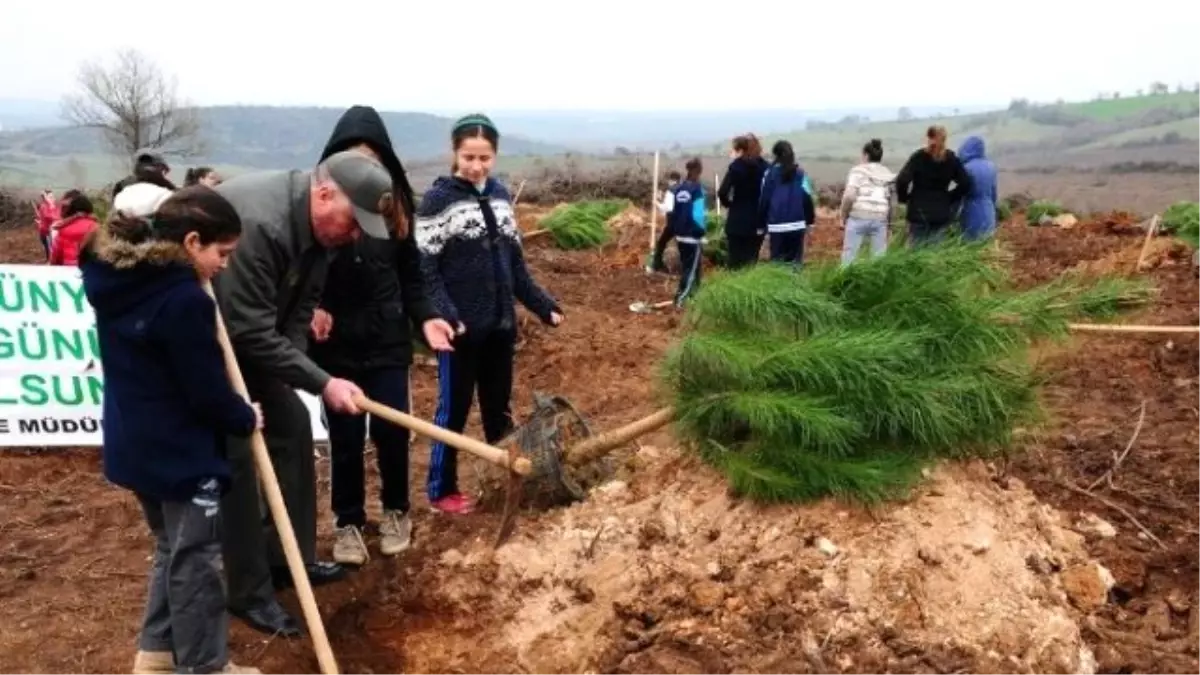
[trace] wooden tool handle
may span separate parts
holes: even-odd
[[[508,453],[501,449],[443,428],[372,400],[363,396],[356,396],[354,402],[363,411],[397,425],[407,428],[416,433],[442,442],[508,469],[522,476],[527,476],[532,470],[532,464],[528,458],[520,457],[511,462]]]
[[[568,450],[566,460],[567,466],[580,466],[603,456],[610,451],[645,434],[656,430],[670,423],[675,417],[675,408],[665,408],[625,426],[591,437]]]
[[[338,667],[321,618],[298,544],[261,430],[255,430],[251,438],[251,448],[259,478],[284,551],[287,565],[292,577],[306,624],[313,641],[321,672],[327,675],[338,674]],[[216,314],[217,336],[222,348],[227,374],[234,389],[249,403],[250,398],[222,317],[218,308]],[[213,297],[213,291],[210,284],[205,284],[205,290]]]

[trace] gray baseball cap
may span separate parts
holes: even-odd
[[[383,165],[368,155],[355,150],[346,150],[333,154],[321,163],[331,178],[348,197],[353,206],[357,223],[364,233],[373,238],[390,239],[389,219],[393,218],[396,206],[391,175]]]

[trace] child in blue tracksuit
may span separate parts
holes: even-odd
[[[536,283],[527,268],[508,189],[490,175],[499,145],[499,131],[488,117],[476,114],[459,119],[452,128],[453,175],[437,178],[422,199],[416,214],[415,234],[426,292],[437,313],[458,329],[450,351],[438,352],[439,397],[434,422],[440,426],[462,433],[477,389],[484,436],[490,444],[501,440],[513,427],[510,407],[517,326],[515,307],[517,300],[548,325],[557,326],[565,319],[558,302]],[[430,505],[441,513],[456,515],[472,512],[475,503],[458,489],[456,450],[437,440],[432,446],[427,486]]]
[[[670,189],[674,205],[668,216],[668,226],[676,241],[680,259],[681,275],[675,299],[675,307],[682,307],[685,301],[699,287],[703,257],[702,252],[706,230],[706,195],[700,180],[703,168],[699,158],[692,158],[685,166],[687,174],[686,179]]]
[[[764,175],[758,210],[769,236],[770,258],[772,262],[784,262],[800,265],[803,260],[805,237],[808,226],[815,223],[816,214],[811,189],[811,183],[803,170],[797,165],[793,148],[789,142],[780,140],[776,143],[772,150],[775,162]]]
[[[103,401],[103,474],[109,481],[132,492],[140,504],[156,545],[133,673],[208,672],[260,672],[230,663],[225,593],[221,573],[220,504],[230,481],[230,467],[220,440],[224,436],[247,437],[262,426],[261,413],[231,388],[217,335],[216,304],[200,285],[223,269],[241,234],[242,221],[228,200],[205,186],[190,187],[174,192],[146,185],[161,194],[142,204],[131,186],[114,199],[115,216],[87,239],[79,255],[83,290],[94,311],[105,386]]]

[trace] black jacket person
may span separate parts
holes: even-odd
[[[314,360],[328,371],[359,383],[370,398],[398,410],[409,412],[409,368],[412,362],[414,331],[439,318],[423,290],[418,249],[412,236],[402,232],[412,217],[412,191],[380,115],[371,107],[353,106],[341,116],[320,158],[354,147],[374,154],[388,169],[403,206],[397,218],[395,235],[387,240],[362,238],[338,250],[331,264],[313,330],[315,340],[309,351]],[[368,423],[362,416],[328,412],[331,453],[331,498],[337,529],[334,557],[338,563],[362,565],[370,558],[362,535],[366,522],[363,457]],[[370,436],[374,442],[381,481],[382,520],[379,527],[381,553],[394,556],[410,546],[409,491],[409,432],[383,420],[371,419]],[[448,340],[450,324],[442,324]]]
[[[730,163],[718,189],[717,198],[727,210],[725,229],[728,252],[728,266],[732,270],[757,263],[765,234],[765,229],[759,218],[759,203],[763,177],[769,165],[761,156],[762,150],[759,140],[752,133],[735,137],[732,142],[733,159]]]

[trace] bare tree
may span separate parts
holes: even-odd
[[[64,118],[76,125],[101,130],[113,151],[132,160],[139,152],[154,149],[166,154],[188,155],[200,151],[199,122],[195,109],[179,98],[175,78],[169,78],[146,56],[133,49],[124,49],[117,52],[115,62],[110,68],[98,63],[85,63],[80,68],[77,79],[80,92],[63,98]]]

